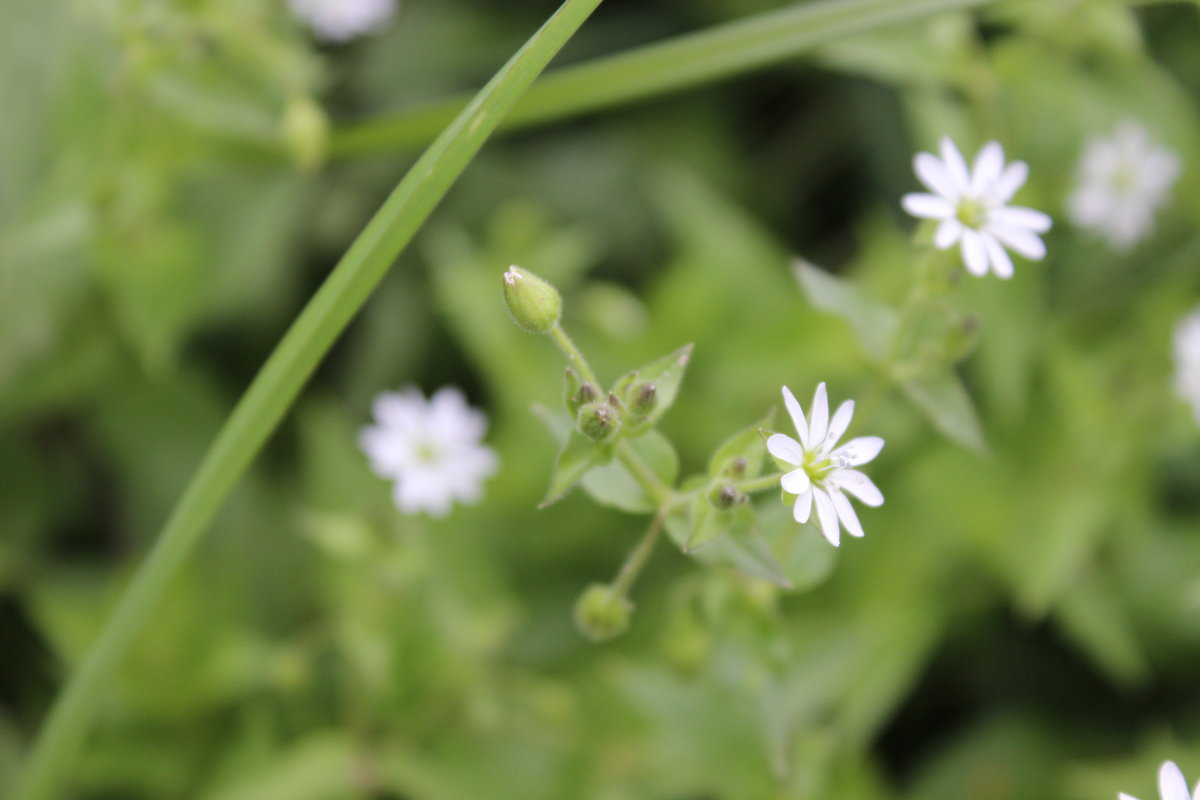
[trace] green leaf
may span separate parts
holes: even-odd
[[[713,477],[723,477],[728,466],[738,458],[745,460],[745,471],[742,477],[749,479],[757,477],[761,472],[767,451],[759,429],[769,429],[774,425],[775,409],[773,408],[759,422],[731,436],[714,451],[709,464],[709,474]]]
[[[911,401],[925,414],[939,431],[949,438],[977,452],[986,452],[988,448],[982,428],[972,401],[957,375],[950,370],[925,375],[902,383],[902,388]]]
[[[822,583],[831,573],[836,562],[838,550],[823,537],[812,523],[801,525],[795,522],[789,505],[767,501],[758,508],[759,524],[772,544],[772,548],[792,589],[796,591],[809,590]]]
[[[798,259],[793,266],[794,274],[812,305],[819,310],[839,316],[850,325],[864,350],[874,361],[881,361],[885,359],[898,328],[898,315],[892,308],[864,294],[857,286],[831,275],[802,259]]]
[[[615,460],[607,464],[593,468],[585,474],[581,485],[596,502],[631,513],[647,513],[656,510],[657,504],[619,461]],[[653,473],[669,486],[673,485],[678,475],[679,464],[678,457],[672,444],[665,436],[656,430],[651,430],[644,435],[628,440],[629,444]]]
[[[693,516],[691,512],[676,511],[665,518],[665,526],[669,536],[682,550],[698,560],[710,565],[729,567],[751,577],[763,579],[785,589],[790,589],[791,585],[769,544],[755,522],[752,507],[747,505],[739,508],[742,513],[733,519],[733,524],[722,531],[725,535],[719,535],[701,548],[689,550],[688,545],[693,529]]]
[[[561,499],[589,470],[610,460],[612,455],[611,446],[605,443],[598,443],[576,431],[572,431],[557,459],[546,496],[538,508],[544,508]]]
[[[657,403],[652,411],[637,424],[641,428],[647,428],[653,425],[672,405],[676,397],[693,349],[693,344],[688,344],[675,351],[623,376],[615,385],[620,392],[645,383],[653,384],[657,393]],[[623,398],[628,406],[631,398]]]

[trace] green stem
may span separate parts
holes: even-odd
[[[611,585],[612,596],[622,598],[626,597],[634,582],[652,553],[664,521],[664,512],[659,512],[654,518],[650,526],[636,547],[630,552]]]
[[[938,13],[984,6],[997,0],[827,0],[797,4],[557,71],[538,82],[505,119],[504,128],[525,127],[693,87],[784,61],[841,37]],[[336,132],[330,147],[332,157],[347,157],[415,148],[430,140],[467,100],[461,95],[355,124]]]
[[[657,506],[669,505],[674,498],[674,490],[660,479],[644,462],[627,440],[621,440],[615,447],[615,453],[617,457]]]
[[[225,424],[150,551],[80,665],[56,701],[36,741],[17,794],[17,800],[40,800],[54,794],[57,785],[69,777],[69,761],[83,738],[113,672],[198,539],[323,357],[414,234],[524,91],[602,0],[567,0],[460,113],[405,176],[287,332]]]
[[[594,385],[599,392],[601,388],[598,379],[582,353],[562,328],[561,324],[557,324],[550,332],[551,337],[566,356],[570,364],[574,366],[584,380]]]
[[[734,488],[742,494],[750,494],[770,489],[779,487],[781,478],[784,473],[776,473],[764,476],[734,483]]]

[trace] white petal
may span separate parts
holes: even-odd
[[[1158,779],[1161,800],[1191,800],[1185,779],[1179,767],[1172,761],[1166,761],[1160,768]]]
[[[782,390],[785,406],[791,418],[799,436],[799,441],[807,450],[810,442],[808,428],[805,418],[800,405],[788,387],[784,386]]]
[[[980,236],[987,250],[993,273],[1003,279],[1010,279],[1015,272],[1011,258],[995,238],[991,234],[984,233]]]
[[[1007,206],[994,209],[989,216],[989,220],[1008,226],[1027,228],[1038,233],[1046,233],[1052,226],[1052,218],[1042,212],[1029,208],[1014,206]]]
[[[938,195],[923,193],[909,193],[902,198],[902,206],[910,214],[919,218],[938,219],[947,219],[953,217],[955,213],[955,208],[948,200]]]
[[[1037,234],[1026,228],[1009,226],[998,223],[988,224],[987,231],[998,239],[1006,246],[1021,255],[1032,260],[1041,260],[1046,255],[1046,249],[1044,244]]]
[[[1004,171],[994,185],[991,192],[993,199],[1002,203],[1007,203],[1026,181],[1028,176],[1028,165],[1022,161],[1018,161],[1009,165]]]
[[[823,382],[818,385],[814,393],[813,404],[810,410],[810,425],[809,432],[811,448],[820,448],[826,436],[828,430],[829,414],[826,384]]]
[[[972,195],[979,196],[990,188],[1001,176],[1004,164],[1004,154],[1002,146],[997,141],[989,141],[979,152],[973,164],[971,187]]]
[[[785,434],[774,433],[767,440],[767,448],[771,455],[787,463],[798,465],[804,462],[805,452],[803,447],[793,439]]]
[[[799,495],[807,491],[811,485],[811,481],[805,470],[801,468],[792,471],[785,474],[781,477],[781,484],[783,489],[792,494]]]
[[[1136,800],[1138,799],[1124,793],[1118,793],[1118,800]]]
[[[827,493],[815,487],[812,492],[817,512],[816,524],[819,530],[831,544],[838,547],[840,540],[840,532],[838,522],[838,516],[831,499]]]
[[[941,147],[942,161],[946,168],[949,177],[953,184],[958,190],[957,196],[967,193],[970,184],[969,175],[966,163],[957,147],[949,137],[943,137],[940,142]]]
[[[856,437],[832,452],[832,458],[844,461],[846,466],[856,466],[867,463],[874,459],[884,446],[884,440],[879,436]]]
[[[836,490],[829,493],[841,524],[850,535],[860,538],[864,536],[864,532],[854,510],[849,501],[842,492]]]
[[[957,201],[961,194],[961,188],[956,186],[945,166],[939,159],[929,153],[922,152],[917,154],[914,159],[914,169],[921,182],[933,192],[952,202]]]
[[[795,521],[801,524],[807,523],[811,515],[813,500],[813,491],[811,487],[799,495],[796,500],[793,507],[793,514]]]
[[[964,227],[960,221],[955,218],[944,220],[938,227],[935,233],[934,242],[935,246],[939,249],[945,250],[952,246],[960,237],[964,231]]]
[[[833,471],[827,479],[840,489],[852,495],[870,507],[880,507],[884,501],[883,495],[873,482],[864,474],[856,470],[846,469]]]
[[[988,267],[988,257],[986,248],[978,232],[969,228],[964,228],[960,249],[964,263],[968,271],[977,276],[987,275]]]
[[[845,432],[849,425],[853,416],[855,405],[853,400],[847,400],[840,405],[834,415],[829,425],[829,429],[827,433],[826,440],[830,446],[835,445]]]

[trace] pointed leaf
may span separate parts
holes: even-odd
[[[794,274],[811,303],[815,308],[841,317],[850,325],[866,353],[874,360],[881,361],[886,357],[896,332],[898,324],[898,315],[892,308],[868,296],[852,283],[833,276],[802,259],[797,259],[793,266]]]
[[[766,580],[784,589],[790,589],[791,585],[772,551],[768,542],[753,522],[753,513],[750,506],[744,506],[744,510],[750,513],[751,524],[747,527],[740,523],[726,530],[724,535],[712,540],[706,545],[688,553],[694,558],[709,565],[729,567],[749,576]],[[665,524],[668,535],[681,549],[687,552],[687,544],[692,532],[692,513],[677,510],[666,517]]]
[[[770,542],[785,575],[795,591],[809,590],[821,584],[831,573],[837,559],[838,549],[829,544],[812,523],[801,525],[793,520],[790,504],[779,503],[769,500],[758,507],[759,524]]]
[[[617,391],[622,394],[622,398],[628,406],[632,398],[625,396],[626,391],[644,383],[652,384],[655,388],[657,400],[656,405],[643,421],[638,422],[638,428],[650,428],[670,408],[676,397],[693,349],[693,344],[688,344],[672,353],[655,360],[623,376],[615,385]]]
[[[606,463],[611,459],[612,451],[609,445],[596,442],[576,431],[572,431],[556,462],[548,491],[539,508],[547,507],[563,497],[593,467]]]
[[[583,476],[582,486],[596,502],[632,513],[646,513],[654,511],[657,506],[619,460],[614,460],[606,465],[594,467]],[[630,445],[654,474],[668,486],[673,485],[678,475],[678,457],[672,444],[662,433],[652,429],[647,433],[634,439],[628,440]]]
[[[987,446],[982,428],[972,401],[961,381],[954,372],[948,370],[928,374],[904,383],[902,387],[907,396],[930,420],[939,431],[949,438],[977,452],[987,452]]]
[[[754,478],[761,474],[764,458],[767,453],[765,446],[765,440],[760,434],[760,430],[772,428],[776,410],[772,408],[759,422],[733,435],[717,448],[710,460],[708,473],[713,477],[722,477],[729,465],[737,459],[743,459],[745,463],[744,478]]]

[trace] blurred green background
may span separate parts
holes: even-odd
[[[792,60],[721,82],[502,136],[485,148],[334,350],[170,591],[111,684],[64,798],[663,798],[961,799],[1153,797],[1154,768],[1167,757],[1200,774],[1200,429],[1172,390],[1171,328],[1200,296],[1200,4],[1030,0],[938,16],[830,42]],[[481,85],[555,7],[530,0],[405,0],[384,30],[340,46],[318,43],[281,1],[9,0],[0,5],[0,728],[0,796],[8,792],[53,694],[82,656],[224,418],[289,323],[417,154],[400,148],[306,163],[319,143],[300,122],[327,115],[333,129]],[[529,409],[560,397],[562,361],[548,342],[515,329],[500,299],[500,272],[513,262],[552,279],[564,292],[566,325],[606,379],[688,342],[697,344],[682,393],[663,423],[687,473],[702,470],[712,448],[774,406],[784,382],[803,397],[824,379],[835,402],[867,391],[872,370],[849,325],[812,307],[790,269],[797,253],[892,305],[904,295],[917,255],[899,196],[918,189],[910,157],[949,133],[969,155],[991,138],[1032,167],[1017,201],[1055,216],[1044,263],[1019,262],[1013,281],[964,279],[950,303],[981,318],[977,349],[958,366],[988,443],[982,454],[938,433],[938,420],[892,391],[855,428],[889,441],[871,472],[888,504],[861,514],[868,536],[833,549],[808,543],[784,567],[794,590],[661,546],[635,589],[636,616],[627,636],[595,646],[574,630],[570,610],[585,585],[610,579],[646,521],[595,505],[582,491],[539,512],[556,445]],[[440,520],[400,516],[354,444],[375,393],[413,383],[428,392],[452,382],[490,415],[489,441],[503,462],[482,503]],[[1123,255],[1071,227],[1063,211],[1085,141],[1127,119],[1139,120],[1185,167],[1152,236]],[[558,62],[573,63],[783,6],[778,0],[607,0]],[[767,535],[795,538],[786,517]]]

